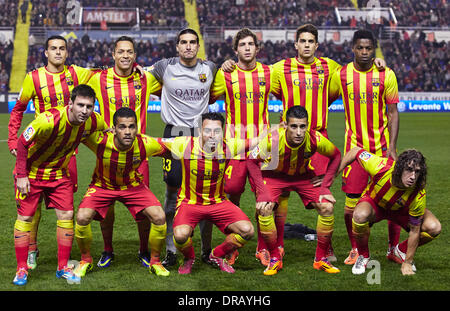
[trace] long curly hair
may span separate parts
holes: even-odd
[[[426,185],[427,173],[427,169],[426,160],[422,153],[415,149],[407,149],[401,153],[395,163],[394,170],[392,176],[392,180],[394,185],[403,187],[402,178],[402,174],[404,170],[412,166],[413,167],[420,166],[419,176],[416,182],[415,188],[424,189]]]

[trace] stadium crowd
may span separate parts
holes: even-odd
[[[197,0],[197,9],[200,25],[205,26],[239,26],[246,25],[250,27],[283,27],[296,26],[300,23],[310,23],[322,26],[354,26],[360,22],[354,19],[345,19],[339,25],[334,12],[334,7],[354,7],[351,0],[321,0],[317,1],[307,0],[266,0],[262,1],[252,0],[239,0],[231,2],[226,0]],[[357,6],[361,8],[376,5],[383,7],[390,7],[394,10],[399,26],[448,27],[447,17],[450,13],[450,7],[445,0],[418,1],[412,0],[403,1],[397,0],[359,0]],[[128,0],[115,0],[105,1],[79,0],[80,6],[104,8],[111,7],[122,8],[139,7],[140,21],[141,26],[179,27],[186,24],[184,16],[184,5],[182,0]],[[74,1],[52,0],[26,0],[23,7],[18,7],[17,1],[7,0],[0,0],[4,13],[0,18],[0,26],[15,26],[17,14],[31,4],[31,26],[58,27],[67,26],[67,13],[72,9]]]
[[[113,63],[111,47],[111,43],[105,40],[99,41],[90,40],[88,36],[84,36],[79,40],[72,40],[68,42],[68,48],[70,52],[67,62],[69,64],[75,64],[82,67],[91,68],[110,67]],[[163,58],[167,58],[176,56],[175,45],[173,41],[169,41],[158,44],[153,44],[149,41],[139,41],[136,45],[137,54],[138,56],[136,62],[143,66],[150,65]],[[29,47],[29,54],[27,66],[27,72],[34,69],[45,65],[44,47],[41,45],[35,45]]]
[[[401,36],[398,32],[395,39],[384,43],[382,46],[383,53],[390,67],[395,71],[398,80],[399,90],[408,91],[424,91],[428,92],[433,91],[450,91],[450,47],[448,42],[439,42],[435,41],[431,42],[426,39],[425,33],[416,31],[410,37],[406,31]]]
[[[159,0],[132,0],[128,1],[122,0],[101,1],[81,0],[78,3],[83,7],[110,8],[128,8],[139,7],[140,26],[161,27],[179,27],[186,24],[184,17],[184,3],[180,0],[169,0],[165,1]],[[74,6],[74,1],[69,2],[61,0],[31,0],[33,7],[30,20],[31,26],[43,26],[49,28],[61,27],[68,26],[67,16],[69,12],[73,10]]]
[[[2,8],[2,14],[0,14],[0,27],[10,27],[15,25],[17,17],[18,11],[17,1],[11,0],[0,0],[0,5]]]
[[[279,27],[296,26],[300,23],[310,23],[323,26],[334,26],[338,25],[334,11],[334,6],[344,6],[349,7],[353,6],[350,0],[334,0],[330,1],[324,0],[317,1],[307,0],[298,0],[294,1],[284,0],[280,1],[272,0],[259,1],[255,0],[247,0],[237,1],[231,4],[225,0],[197,0],[197,8],[200,25],[205,26],[239,26],[246,25],[250,27],[257,27],[261,26],[270,27]]]
[[[354,4],[350,0],[314,1],[310,0],[280,1],[270,0],[258,1],[254,0],[226,1],[197,0],[197,11],[201,27],[213,26],[286,27],[293,27],[301,23],[311,23],[322,26],[345,26],[353,28],[367,28],[379,36],[381,28],[392,26],[387,20],[383,19],[380,24],[370,24],[363,20],[345,19],[338,25],[333,7],[350,7]],[[392,41],[383,41],[381,47],[388,64],[394,69],[398,77],[400,91],[449,91],[448,42],[426,41],[424,33],[418,31],[410,38],[399,30]],[[140,24],[144,27],[182,27],[186,26],[183,1],[179,0],[164,1],[160,0],[118,0],[104,1],[80,0],[80,5],[87,7],[128,7],[139,6]],[[32,5],[30,22],[31,26],[41,26],[52,28],[67,26],[67,14],[71,9],[70,2],[59,0],[29,0],[19,7],[17,1],[0,0],[5,13],[0,16],[0,26],[14,26],[18,15],[28,6]],[[442,0],[434,0],[425,2],[415,1],[390,1],[383,0],[378,1],[382,7],[393,7],[399,26],[448,27],[449,6],[447,2]],[[100,42],[76,40],[69,43],[70,55],[69,62],[87,67],[109,66],[112,62],[109,42]],[[176,54],[172,42],[155,44],[148,42],[140,42],[138,46],[138,64],[149,65],[164,57],[170,57]],[[296,54],[293,42],[277,41],[265,41],[258,57],[261,62],[269,64]],[[339,45],[329,41],[319,46],[318,55],[329,57],[343,63],[352,59],[352,53],[349,44]],[[209,59],[218,64],[235,56],[230,44],[232,39],[228,38],[222,43],[208,43],[206,52]],[[7,83],[6,75],[10,75],[11,44],[2,43],[0,47],[0,65],[2,91]],[[43,66],[45,59],[42,46],[30,46],[27,70]],[[371,4],[368,0],[359,0],[358,7],[366,7]],[[431,72],[445,72],[445,74],[427,77]],[[425,62],[417,61],[426,58]]]
[[[4,43],[0,42],[0,93],[8,92],[9,88],[9,78],[11,69],[11,65],[13,50],[13,46],[12,42]]]
[[[381,7],[392,7],[397,19],[399,26],[411,26],[434,27],[448,27],[448,17],[450,13],[450,7],[447,0],[416,1],[412,0],[380,0]]]

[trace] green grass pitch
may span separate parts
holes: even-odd
[[[370,246],[372,258],[380,262],[378,279],[352,275],[350,266],[342,264],[350,248],[343,218],[344,195],[340,189],[340,178],[335,180],[332,191],[337,201],[335,208],[335,227],[333,243],[341,273],[333,275],[314,270],[312,266],[316,243],[295,239],[285,240],[284,268],[276,276],[268,277],[262,274],[264,268],[255,259],[256,237],[241,250],[234,275],[228,275],[197,260],[190,276],[179,276],[175,267],[168,278],[156,277],[138,263],[137,254],[139,246],[137,228],[131,216],[122,204],[116,204],[116,221],[114,231],[115,262],[109,269],[101,270],[97,267],[83,279],[81,285],[68,285],[65,281],[56,279],[55,274],[57,263],[56,252],[56,218],[53,210],[43,210],[38,236],[40,255],[37,269],[29,273],[29,282],[23,289],[12,284],[16,266],[13,238],[13,227],[16,216],[12,173],[14,158],[9,154],[6,142],[9,114],[0,114],[0,216],[0,291],[69,291],[108,291],[112,290],[127,291],[358,291],[441,291],[450,289],[450,271],[447,265],[449,250],[449,202],[450,176],[449,172],[450,146],[450,115],[445,113],[432,113],[420,114],[400,114],[399,152],[406,148],[415,147],[425,153],[429,169],[427,206],[441,221],[443,230],[441,236],[431,243],[418,249],[415,260],[418,271],[413,277],[402,277],[399,265],[387,261],[385,255],[387,247],[387,225],[385,221],[377,224],[371,229]],[[74,195],[75,211],[89,183],[96,157],[84,146],[80,146],[78,157],[79,191]],[[287,222],[304,224],[315,229],[317,214],[314,210],[305,210],[296,194],[291,194]],[[161,158],[152,158],[150,162],[150,188],[163,203],[165,186],[162,180]],[[344,114],[332,112],[329,117],[329,137],[342,151],[344,130]],[[92,222],[93,238],[92,253],[96,262],[103,248],[103,244],[98,222]],[[149,114],[147,133],[152,136],[162,136],[163,124],[158,114]],[[254,199],[247,186],[241,205],[254,224]],[[215,228],[213,234],[213,246],[222,243],[224,236]],[[198,256],[201,251],[198,227],[195,231],[194,244]],[[80,254],[75,241],[71,258],[79,260]],[[30,122],[34,116],[26,114],[23,124]],[[272,114],[270,119],[275,122],[279,116]],[[402,232],[401,239],[407,238],[407,234]]]

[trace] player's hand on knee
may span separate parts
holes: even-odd
[[[274,202],[257,202],[256,205],[256,210],[259,215],[266,216],[270,215],[273,211],[273,209],[276,203]]]
[[[16,184],[17,186],[17,188],[21,194],[25,195],[29,193],[30,191],[30,183],[28,177],[23,177],[21,178],[17,178]]]
[[[334,204],[336,203],[336,200],[332,194],[327,194],[323,195],[320,195],[319,198],[319,203],[329,203],[327,202]]]

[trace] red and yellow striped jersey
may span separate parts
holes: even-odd
[[[244,70],[237,66],[235,70],[230,73],[219,70],[216,75],[211,90],[211,97],[210,102],[214,102],[219,96],[225,94],[225,113],[226,111],[225,134],[226,138],[235,138],[245,139],[257,137],[269,123],[268,105],[269,95],[271,91],[271,80],[273,77],[269,66],[257,62],[256,67],[252,70]]]
[[[139,133],[145,133],[147,122],[147,110],[150,94],[160,90],[161,86],[154,76],[150,73],[146,72],[141,76],[136,72],[126,77],[118,75],[112,67],[98,73],[91,78],[88,84],[95,90],[100,109],[100,113],[108,126],[113,126],[113,115],[120,107],[128,107],[132,109],[136,112]]]
[[[328,111],[328,93],[329,83],[334,72],[341,67],[338,63],[328,58],[315,58],[311,64],[304,64],[299,62],[297,58],[290,58],[278,62],[273,65],[274,73],[274,94],[283,101],[283,119],[285,119],[285,113],[291,107],[297,105],[301,105],[307,110],[309,117],[309,129],[320,131],[324,131],[327,129]]]
[[[406,208],[409,209],[409,214],[414,217],[418,217],[423,215],[426,207],[426,193],[425,189],[412,188],[404,189],[400,189],[392,184],[392,175],[395,165],[395,161],[390,158],[384,158],[376,155],[364,150],[360,150],[357,154],[357,159],[360,164],[371,176],[371,181],[365,190],[363,195],[368,196],[379,206],[387,210],[397,210]]]
[[[330,99],[336,99],[341,93],[345,111],[346,126],[345,131],[345,153],[356,146],[360,147],[373,153],[380,156],[385,156],[389,145],[389,139],[388,122],[386,110],[387,105],[399,103],[397,80],[395,74],[391,69],[387,68],[383,71],[379,71],[374,64],[371,69],[365,72],[361,72],[356,70],[353,63],[349,63],[334,74],[330,86]]]
[[[41,67],[28,73],[25,78],[18,98],[12,111],[8,127],[9,131],[8,144],[10,149],[15,149],[17,142],[17,134],[22,122],[23,114],[27,108],[29,101],[33,101],[36,116],[43,112],[55,107],[64,106],[68,105],[73,88],[80,84],[86,84],[89,79],[96,71],[74,65],[66,66],[65,64],[63,72],[53,73],[48,71],[46,67]]]
[[[105,130],[106,126],[101,116],[97,113],[93,112],[86,122],[78,126],[72,125],[68,119],[68,106],[53,108],[42,113],[28,125],[19,139],[28,150],[27,161],[27,167],[28,177],[32,179],[53,181],[59,179],[68,174],[67,166],[74,152],[80,143],[93,132]]]
[[[182,137],[162,139],[162,143],[167,149],[171,151],[174,158],[181,160],[182,168],[182,184],[178,196],[177,206],[182,203],[205,205],[209,205],[222,202],[227,199],[224,190],[224,178],[223,178],[228,161],[246,148],[246,141],[235,139],[230,139],[223,142],[223,146],[212,153],[203,150],[200,137]]]
[[[121,151],[116,148],[114,141],[114,134],[111,132],[95,132],[88,137],[83,143],[97,155],[96,166],[92,177],[91,186],[97,186],[105,189],[114,190],[123,190],[140,185],[143,181],[143,176],[137,170],[141,164],[148,157],[162,155],[166,150],[158,141],[160,140],[141,134],[137,134],[136,138],[132,146],[127,151]]]
[[[318,131],[310,130],[306,131],[304,140],[300,146],[296,147],[289,146],[286,137],[286,130],[280,127],[277,132],[273,132],[262,140],[251,152],[251,157],[265,160],[261,170],[271,170],[289,175],[301,175],[314,170],[310,162],[312,155],[316,152],[326,156],[332,156],[337,149],[331,142]]]

